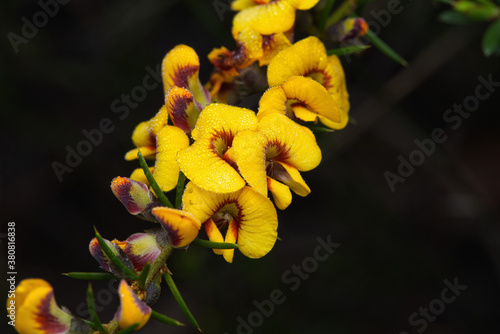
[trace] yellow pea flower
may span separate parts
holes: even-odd
[[[7,301],[7,310],[9,315],[9,308],[15,310],[15,325],[14,329],[19,333],[24,334],[58,334],[69,333],[73,317],[58,307],[55,300],[52,286],[46,281],[42,279],[23,279],[16,288],[13,295],[11,295]]]
[[[348,115],[350,107],[349,96],[347,91],[344,72],[338,56],[333,55],[329,57],[323,44],[317,37],[311,36],[295,43],[290,47],[283,50],[274,57],[269,64],[267,75],[269,86],[281,86],[289,79],[294,76],[302,76],[311,78],[321,84],[332,97],[340,114],[340,122],[327,117],[319,117],[320,121],[329,127],[336,129],[341,129],[345,127],[348,121]],[[303,116],[296,115],[297,117],[306,121],[315,120],[315,117],[307,114],[303,108],[297,108],[297,112]],[[322,94],[321,88],[317,94]],[[290,88],[294,85],[289,84]]]
[[[267,196],[267,190],[270,190],[278,208],[285,209],[291,202],[291,196],[290,189],[300,196],[305,196],[310,193],[310,189],[302,178],[299,171],[308,171],[316,167],[321,162],[321,152],[312,133],[307,129],[279,113],[273,113],[262,118],[259,123],[257,131],[242,131],[235,136],[231,152],[241,174],[247,183],[263,196]]]
[[[120,299],[120,305],[115,315],[115,319],[121,328],[125,328],[137,324],[139,326],[134,330],[138,330],[144,326],[148,321],[151,315],[151,309],[148,305],[141,301],[126,282],[125,280],[121,280],[118,291]]]
[[[230,149],[234,137],[239,131],[256,129],[258,122],[254,112],[248,109],[216,103],[212,103],[203,110],[192,133],[195,142],[189,147],[180,151],[177,158],[180,168],[187,178],[200,187],[206,190],[221,193],[233,192],[239,190],[245,186],[245,182],[234,167],[234,163],[226,153]]]
[[[219,194],[204,190],[198,187],[191,181],[187,186],[183,196],[183,210],[192,213],[199,221],[204,222],[205,231],[211,241],[236,243],[241,253],[249,258],[260,258],[267,254],[273,247],[277,238],[277,214],[274,206],[268,198],[260,194],[252,188],[247,186],[238,191],[224,194]],[[213,250],[217,254],[222,254],[227,262],[232,263],[235,249]],[[221,233],[225,233],[224,238]]]

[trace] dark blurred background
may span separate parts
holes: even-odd
[[[499,87],[489,87],[493,91],[460,123],[446,123],[442,116],[455,104],[473,103],[480,76],[500,83],[500,58],[484,58],[479,44],[486,25],[449,26],[438,21],[437,16],[445,8],[428,0],[401,2],[402,10],[380,25],[380,36],[410,63],[405,69],[373,48],[359,56],[343,57],[354,122],[340,132],[317,135],[324,159],[318,168],[302,175],[313,191],[307,198],[294,197],[291,207],[279,213],[279,241],[268,255],[256,261],[237,254],[232,265],[208,250],[192,246],[187,253],[177,252],[168,262],[180,290],[205,333],[419,333],[499,333],[499,299],[500,239],[499,208],[500,194]],[[138,163],[123,161],[124,152],[132,148],[130,136],[136,124],[153,116],[163,103],[163,88],[158,84],[122,120],[111,108],[113,101],[141,86],[150,66],[153,70],[172,47],[182,43],[194,47],[201,58],[201,82],[207,81],[211,68],[206,56],[213,47],[234,47],[230,32],[233,13],[226,11],[220,17],[214,6],[228,1],[72,1],[62,5],[32,37],[18,43],[17,54],[9,41],[9,32],[22,36],[23,16],[30,21],[43,7],[35,1],[2,1],[0,12],[2,31],[0,98],[2,102],[1,233],[6,233],[8,221],[16,222],[17,278],[42,277],[53,285],[58,303],[83,316],[87,282],[69,279],[60,273],[72,271],[99,271],[87,248],[95,225],[105,238],[123,240],[129,235],[152,226],[129,215],[109,190],[110,180],[117,175],[128,176]],[[65,165],[67,146],[74,148],[85,138],[82,131],[96,129],[103,118],[111,119],[114,128],[72,171],[63,174],[61,183],[53,169],[54,160]],[[429,139],[435,128],[443,128],[446,138],[425,161],[391,190],[384,175],[388,171],[398,175],[399,155],[407,159],[417,147],[414,141]],[[311,272],[303,279],[288,271],[313,255],[319,238],[341,244],[329,257],[314,268],[310,259],[305,261]],[[115,313],[118,299],[106,281],[93,284],[104,323]],[[274,289],[281,290],[286,300],[260,321],[254,301],[269,300]],[[166,287],[155,310],[187,322]],[[142,332],[195,333],[193,327],[175,328],[151,321]],[[378,22],[373,14],[389,9],[387,0],[374,1],[363,10],[366,21]],[[464,286],[452,303],[440,303],[446,281]],[[430,306],[437,313],[426,317],[417,313]],[[2,240],[2,265],[6,260],[6,241]],[[256,326],[242,328],[241,319]],[[6,295],[5,279],[1,281],[2,295]],[[297,19],[308,21],[301,13]],[[7,328],[5,316],[1,328]]]

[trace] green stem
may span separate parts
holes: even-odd
[[[177,186],[176,191],[176,199],[175,204],[176,202],[176,208],[181,209],[182,201],[182,196],[184,191],[185,175],[184,175],[181,170],[179,173],[179,177]]]
[[[171,274],[167,272],[164,275],[165,280],[171,291],[176,301],[181,309],[181,310],[187,318],[188,320],[198,331],[202,332],[196,320],[190,311],[182,297],[173,280]]]
[[[238,248],[238,245],[233,243],[217,242],[213,242],[197,238],[191,243],[193,244],[201,247],[215,249],[234,249]]]
[[[173,209],[173,205],[165,195],[154,178],[142,154],[139,149],[138,153],[138,157],[140,165],[142,168],[148,181],[153,189],[158,199],[163,206],[166,206]]]
[[[156,277],[166,260],[171,254],[173,251],[173,246],[170,244],[166,244],[166,246],[162,248],[162,251],[151,265],[149,272],[147,279],[146,277],[145,287],[147,287],[152,280]]]

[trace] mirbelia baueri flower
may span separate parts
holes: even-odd
[[[295,11],[311,9],[319,0],[236,0],[231,7],[236,11],[231,32],[237,47],[233,52],[224,47],[213,50],[207,57],[215,67],[206,85],[202,85],[199,76],[200,60],[194,49],[185,45],[178,45],[168,52],[162,61],[163,96],[157,112],[152,117],[136,126],[132,134],[133,149],[125,154],[127,161],[138,159],[140,166],[128,177],[115,177],[110,184],[112,192],[130,214],[142,219],[143,231],[111,240],[104,239],[96,230],[88,249],[103,271],[96,273],[73,272],[65,275],[79,279],[120,279],[118,291],[120,304],[114,318],[107,324],[101,324],[93,300],[93,292],[90,284],[87,293],[90,321],[78,319],[55,303],[52,287],[43,279],[24,279],[16,290],[15,302],[18,307],[18,333],[127,333],[143,328],[152,319],[177,327],[183,324],[151,309],[161,294],[161,282],[165,281],[190,324],[199,330],[199,325],[183,300],[172,278],[171,268],[167,267],[167,259],[178,251],[188,251],[192,245],[210,248],[228,263],[262,258],[271,252],[278,238],[278,217],[276,209],[285,210],[292,203],[292,192],[300,196],[307,196],[312,191],[300,174],[312,170],[320,164],[323,155],[309,124],[337,130],[343,129],[348,123],[350,106],[343,68],[337,56],[328,54],[322,41],[313,35],[294,43]],[[234,105],[245,96],[257,93],[261,101],[252,109]],[[361,32],[365,28],[360,20],[345,22],[345,27]],[[9,299],[7,306],[15,300]]]

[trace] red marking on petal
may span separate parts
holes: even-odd
[[[187,118],[187,109],[189,104],[193,102],[193,95],[184,95],[180,96],[178,95],[174,95],[169,98],[167,102],[169,103],[170,107],[172,120],[175,126],[181,129],[186,132],[190,132],[191,130]]]
[[[174,74],[172,78],[175,86],[181,87],[182,88],[189,89],[189,86],[188,79],[198,72],[199,68],[199,66],[195,65],[186,65],[188,66],[178,67]]]
[[[47,333],[66,333],[68,329],[68,326],[60,322],[58,318],[51,313],[51,303],[53,299],[53,291],[50,291],[41,301],[37,311],[35,320],[39,325],[38,329],[44,331]]]

